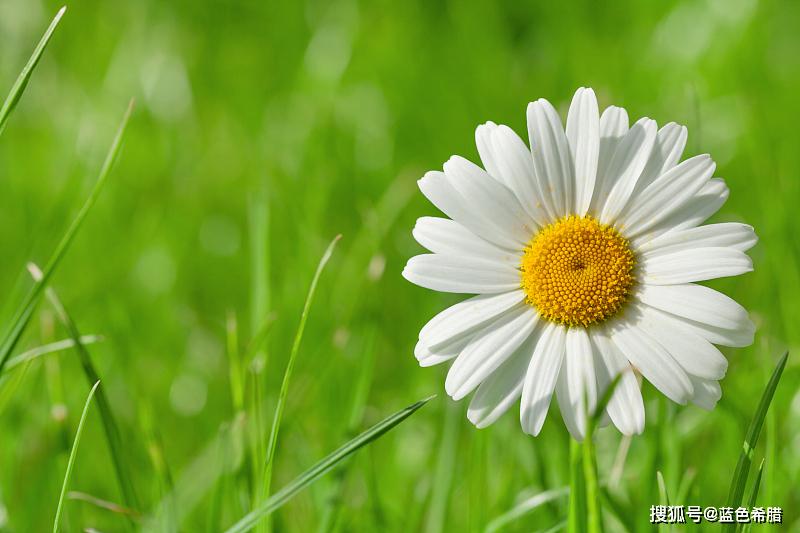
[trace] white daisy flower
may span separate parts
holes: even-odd
[[[521,397],[520,419],[523,431],[536,436],[541,430],[554,390],[565,425],[576,440],[584,438],[585,402],[591,411],[606,387],[621,372],[622,378],[606,409],[608,417],[623,434],[642,433],[645,415],[637,373],[673,401],[712,409],[722,394],[718,381],[724,376],[728,363],[715,345],[742,346],[751,345],[755,329],[745,309],[729,297],[695,282],[750,272],[753,264],[745,252],[758,241],[752,227],[737,223],[701,225],[726,201],[729,191],[723,179],[714,178],[715,164],[707,154],[680,161],[687,140],[687,128],[672,122],[658,129],[655,121],[644,117],[631,126],[625,109],[610,106],[600,116],[594,90],[581,87],[571,102],[565,129],[554,107],[544,98],[528,105],[527,120],[531,148],[509,127],[488,122],[475,130],[477,147],[484,169],[457,155],[444,164],[444,172],[430,171],[418,182],[422,193],[449,218],[421,217],[412,234],[430,253],[410,258],[402,274],[416,285],[439,291],[477,295],[440,312],[421,329],[414,356],[425,367],[453,360],[444,388],[456,401],[473,392],[467,416],[478,428],[492,424]]]

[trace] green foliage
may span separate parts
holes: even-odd
[[[0,86],[26,90],[6,102],[0,138],[0,286],[5,297],[0,310],[0,360],[6,361],[0,381],[0,533],[50,530],[85,393],[81,355],[73,349],[40,353],[70,333],[41,299],[44,284],[31,284],[23,265],[61,257],[49,282],[83,332],[103,336],[90,351],[119,430],[140,516],[119,511],[124,502],[102,424],[87,423],[69,486],[87,497],[66,501],[63,530],[121,531],[127,522],[160,531],[220,531],[270,500],[264,492],[264,468],[270,456],[272,487],[285,487],[310,465],[397,406],[442,390],[446,368],[419,368],[412,354],[420,327],[440,309],[461,299],[413,287],[398,275],[408,257],[421,251],[410,235],[416,217],[438,213],[418,192],[414,181],[456,153],[477,161],[473,128],[488,119],[507,124],[524,136],[526,102],[545,96],[564,114],[576,87],[594,86],[602,105],[624,105],[632,115],[688,125],[688,155],[709,152],[732,193],[714,220],[752,223],[761,240],[752,251],[755,273],[710,283],[748,308],[759,328],[752,348],[722,348],[730,363],[720,403],[713,412],[670,404],[645,383],[646,431],[628,441],[610,428],[597,428],[592,444],[597,476],[584,469],[584,447],[574,453],[554,404],[539,438],[525,436],[513,411],[486,430],[475,430],[464,417],[465,404],[438,399],[270,513],[274,531],[511,531],[568,530],[570,478],[596,483],[605,531],[652,531],[647,514],[662,490],[676,504],[727,505],[734,466],[778,353],[800,344],[800,247],[795,198],[800,198],[800,134],[796,122],[800,4],[789,0],[550,2],[304,0],[300,2],[84,1],[70,5],[26,85],[19,72],[59,6],[47,0],[0,1]],[[746,502],[757,486],[759,506],[783,506],[786,531],[797,529],[800,475],[797,359],[788,360],[752,454],[766,460],[762,477],[744,476],[738,499]],[[344,235],[319,284],[294,361],[274,453],[268,452],[271,425],[319,253],[337,232]],[[138,110],[125,133],[125,149],[100,197],[92,191],[125,102],[134,95]],[[87,197],[97,201],[78,231],[67,230]]]

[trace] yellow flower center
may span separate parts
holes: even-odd
[[[636,261],[627,240],[611,226],[602,225],[592,217],[567,216],[541,229],[526,248],[521,263],[521,285],[527,296],[527,302],[536,308],[541,315],[549,320],[571,326],[587,326],[604,321],[619,311],[629,295],[634,283],[633,270]]]

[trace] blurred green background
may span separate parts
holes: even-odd
[[[308,286],[324,247],[338,232],[344,235],[321,282],[292,379],[272,484],[277,489],[357,431],[421,397],[439,394],[426,408],[280,510],[272,521],[277,531],[479,531],[528,496],[568,485],[568,436],[554,407],[541,437],[533,439],[519,430],[516,407],[488,430],[475,430],[443,391],[444,368],[419,369],[412,353],[418,330],[435,312],[459,299],[414,287],[399,276],[406,259],[420,251],[409,233],[417,217],[437,212],[418,192],[414,181],[456,153],[477,161],[473,128],[490,119],[524,133],[526,102],[546,96],[564,113],[577,86],[593,86],[602,105],[626,106],[631,116],[684,123],[690,129],[687,155],[710,152],[732,195],[715,220],[742,220],[754,225],[761,241],[753,250],[755,273],[713,284],[749,308],[759,327],[754,347],[724,350],[731,362],[716,411],[671,405],[646,385],[647,429],[628,443],[609,428],[599,433],[599,469],[634,527],[649,532],[648,508],[658,500],[655,470],[663,472],[669,492],[684,504],[723,506],[748,421],[779,354],[800,344],[800,223],[796,213],[800,192],[800,106],[800,3],[788,0],[687,0],[676,2],[503,2],[307,0],[294,2],[154,0],[115,2],[76,0],[70,7],[0,141],[0,283],[7,320],[29,285],[24,264],[45,261],[90,189],[129,97],[138,101],[119,163],[53,282],[83,333],[103,334],[106,341],[89,347],[120,423],[144,516],[176,493],[179,506],[172,525],[179,531],[218,531],[243,515],[250,506],[258,448],[249,439],[268,425]],[[89,387],[72,350],[38,360],[0,384],[0,532],[43,532],[50,529],[72,437]],[[800,496],[800,361],[791,355],[754,460],[767,460],[759,505],[782,506],[787,530],[798,530]],[[0,0],[0,86],[9,88],[60,4],[37,0]],[[70,488],[106,501],[121,502],[98,415],[91,411]],[[242,438],[230,394],[228,337],[234,321],[242,351],[269,312],[276,318],[264,349],[245,359],[248,429]],[[64,530],[125,531],[122,516],[82,500],[67,501]],[[66,336],[46,302],[41,305],[18,351]],[[567,514],[563,497],[506,525],[508,531],[536,531],[559,523]],[[358,383],[368,384],[368,395],[360,401]]]

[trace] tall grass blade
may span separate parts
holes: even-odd
[[[319,279],[323,270],[330,258],[337,243],[342,235],[337,235],[327,247],[318,265],[312,280],[306,299],[283,378],[274,415],[266,452],[266,460],[264,478],[264,495],[268,497],[270,490],[272,469],[280,427],[292,374],[303,336],[306,323]]]
[[[368,399],[372,381],[375,358],[375,343],[376,333],[374,328],[370,328],[364,344],[363,359],[359,361],[359,374],[354,391],[353,398],[348,419],[348,425],[345,438],[351,438],[357,434],[362,422]],[[329,496],[317,529],[318,533],[327,533],[331,531],[336,531],[340,515],[340,509],[345,487],[345,481],[351,465],[349,461],[341,467],[336,473]]]
[[[60,530],[60,523],[63,506],[75,460],[83,429],[91,402],[101,382],[97,381],[90,391],[85,403],[81,417],[78,425],[68,461],[64,479],[59,498],[53,525],[53,532],[56,533]]]
[[[226,533],[242,533],[250,530],[263,518],[269,515],[279,508],[301,491],[334,468],[342,461],[363,447],[368,445],[379,438],[405,420],[434,397],[430,397],[419,401],[397,412],[371,427],[330,454],[299,476],[252,511],[227,530]]]
[[[506,526],[546,504],[564,497],[570,493],[569,487],[562,487],[563,488],[549,490],[535,495],[520,502],[507,512],[498,516],[490,521],[485,528],[485,533],[493,533],[497,531],[504,530]],[[560,524],[559,527],[567,526],[566,521],[564,524]]]
[[[659,504],[663,506],[670,506],[670,500],[663,475],[661,471],[657,471],[656,474],[658,488],[659,498]],[[658,531],[662,532],[666,532],[671,531],[671,527],[667,524],[660,524],[658,527]]]
[[[751,509],[755,507],[758,494],[760,488],[765,460],[762,459],[752,488],[748,500],[747,508]],[[751,527],[751,523],[741,524],[739,530],[743,533],[749,531]]]
[[[571,442],[571,481],[573,489],[570,494],[570,508],[569,517],[570,531],[585,531],[589,533],[603,533],[603,527],[601,505],[601,493],[597,473],[596,456],[593,437],[595,429],[599,425],[604,412],[623,375],[619,374],[610,382],[590,416],[586,416],[585,438],[581,444]],[[584,398],[584,410],[588,412],[587,398]]]
[[[740,506],[744,492],[754,452],[764,420],[788,359],[788,350],[780,359],[762,395],[761,400],[749,427],[735,470],[728,497],[728,506],[735,508]],[[726,530],[732,532],[735,528],[735,524],[729,524]]]
[[[112,461],[125,505],[134,510],[138,509],[136,494],[129,472],[125,464],[121,435],[103,387],[100,387],[97,392],[97,402]],[[83,370],[87,380],[91,383],[101,381],[94,366],[87,348],[81,341],[81,336],[76,324],[52,288],[48,288],[46,293],[59,319],[67,330],[74,344]],[[42,275],[41,271],[34,265],[30,263],[29,268],[35,280],[39,281]]]
[[[44,269],[40,280],[35,282],[26,295],[12,318],[11,325],[0,344],[0,375],[2,375],[6,363],[28,324],[44,288],[55,271],[100,193],[120,150],[123,136],[133,109],[133,100],[131,100],[104,161],[97,180],[90,194],[52,254]]]
[[[430,503],[424,529],[425,533],[441,533],[445,528],[448,505],[456,463],[460,417],[460,410],[455,402],[448,402],[445,406],[444,421],[436,467],[434,475],[433,488],[430,498]]]
[[[51,38],[62,17],[66,10],[66,6],[63,6],[57,13],[37,45],[27,63],[16,80],[4,102],[2,108],[0,108],[0,136],[3,133],[7,120],[19,101],[29,81],[32,74]]]
[[[570,481],[569,500],[568,523],[568,531],[575,533],[586,533],[587,529],[587,524],[586,522],[587,516],[585,482],[583,466],[583,451],[580,443],[570,438]]]

